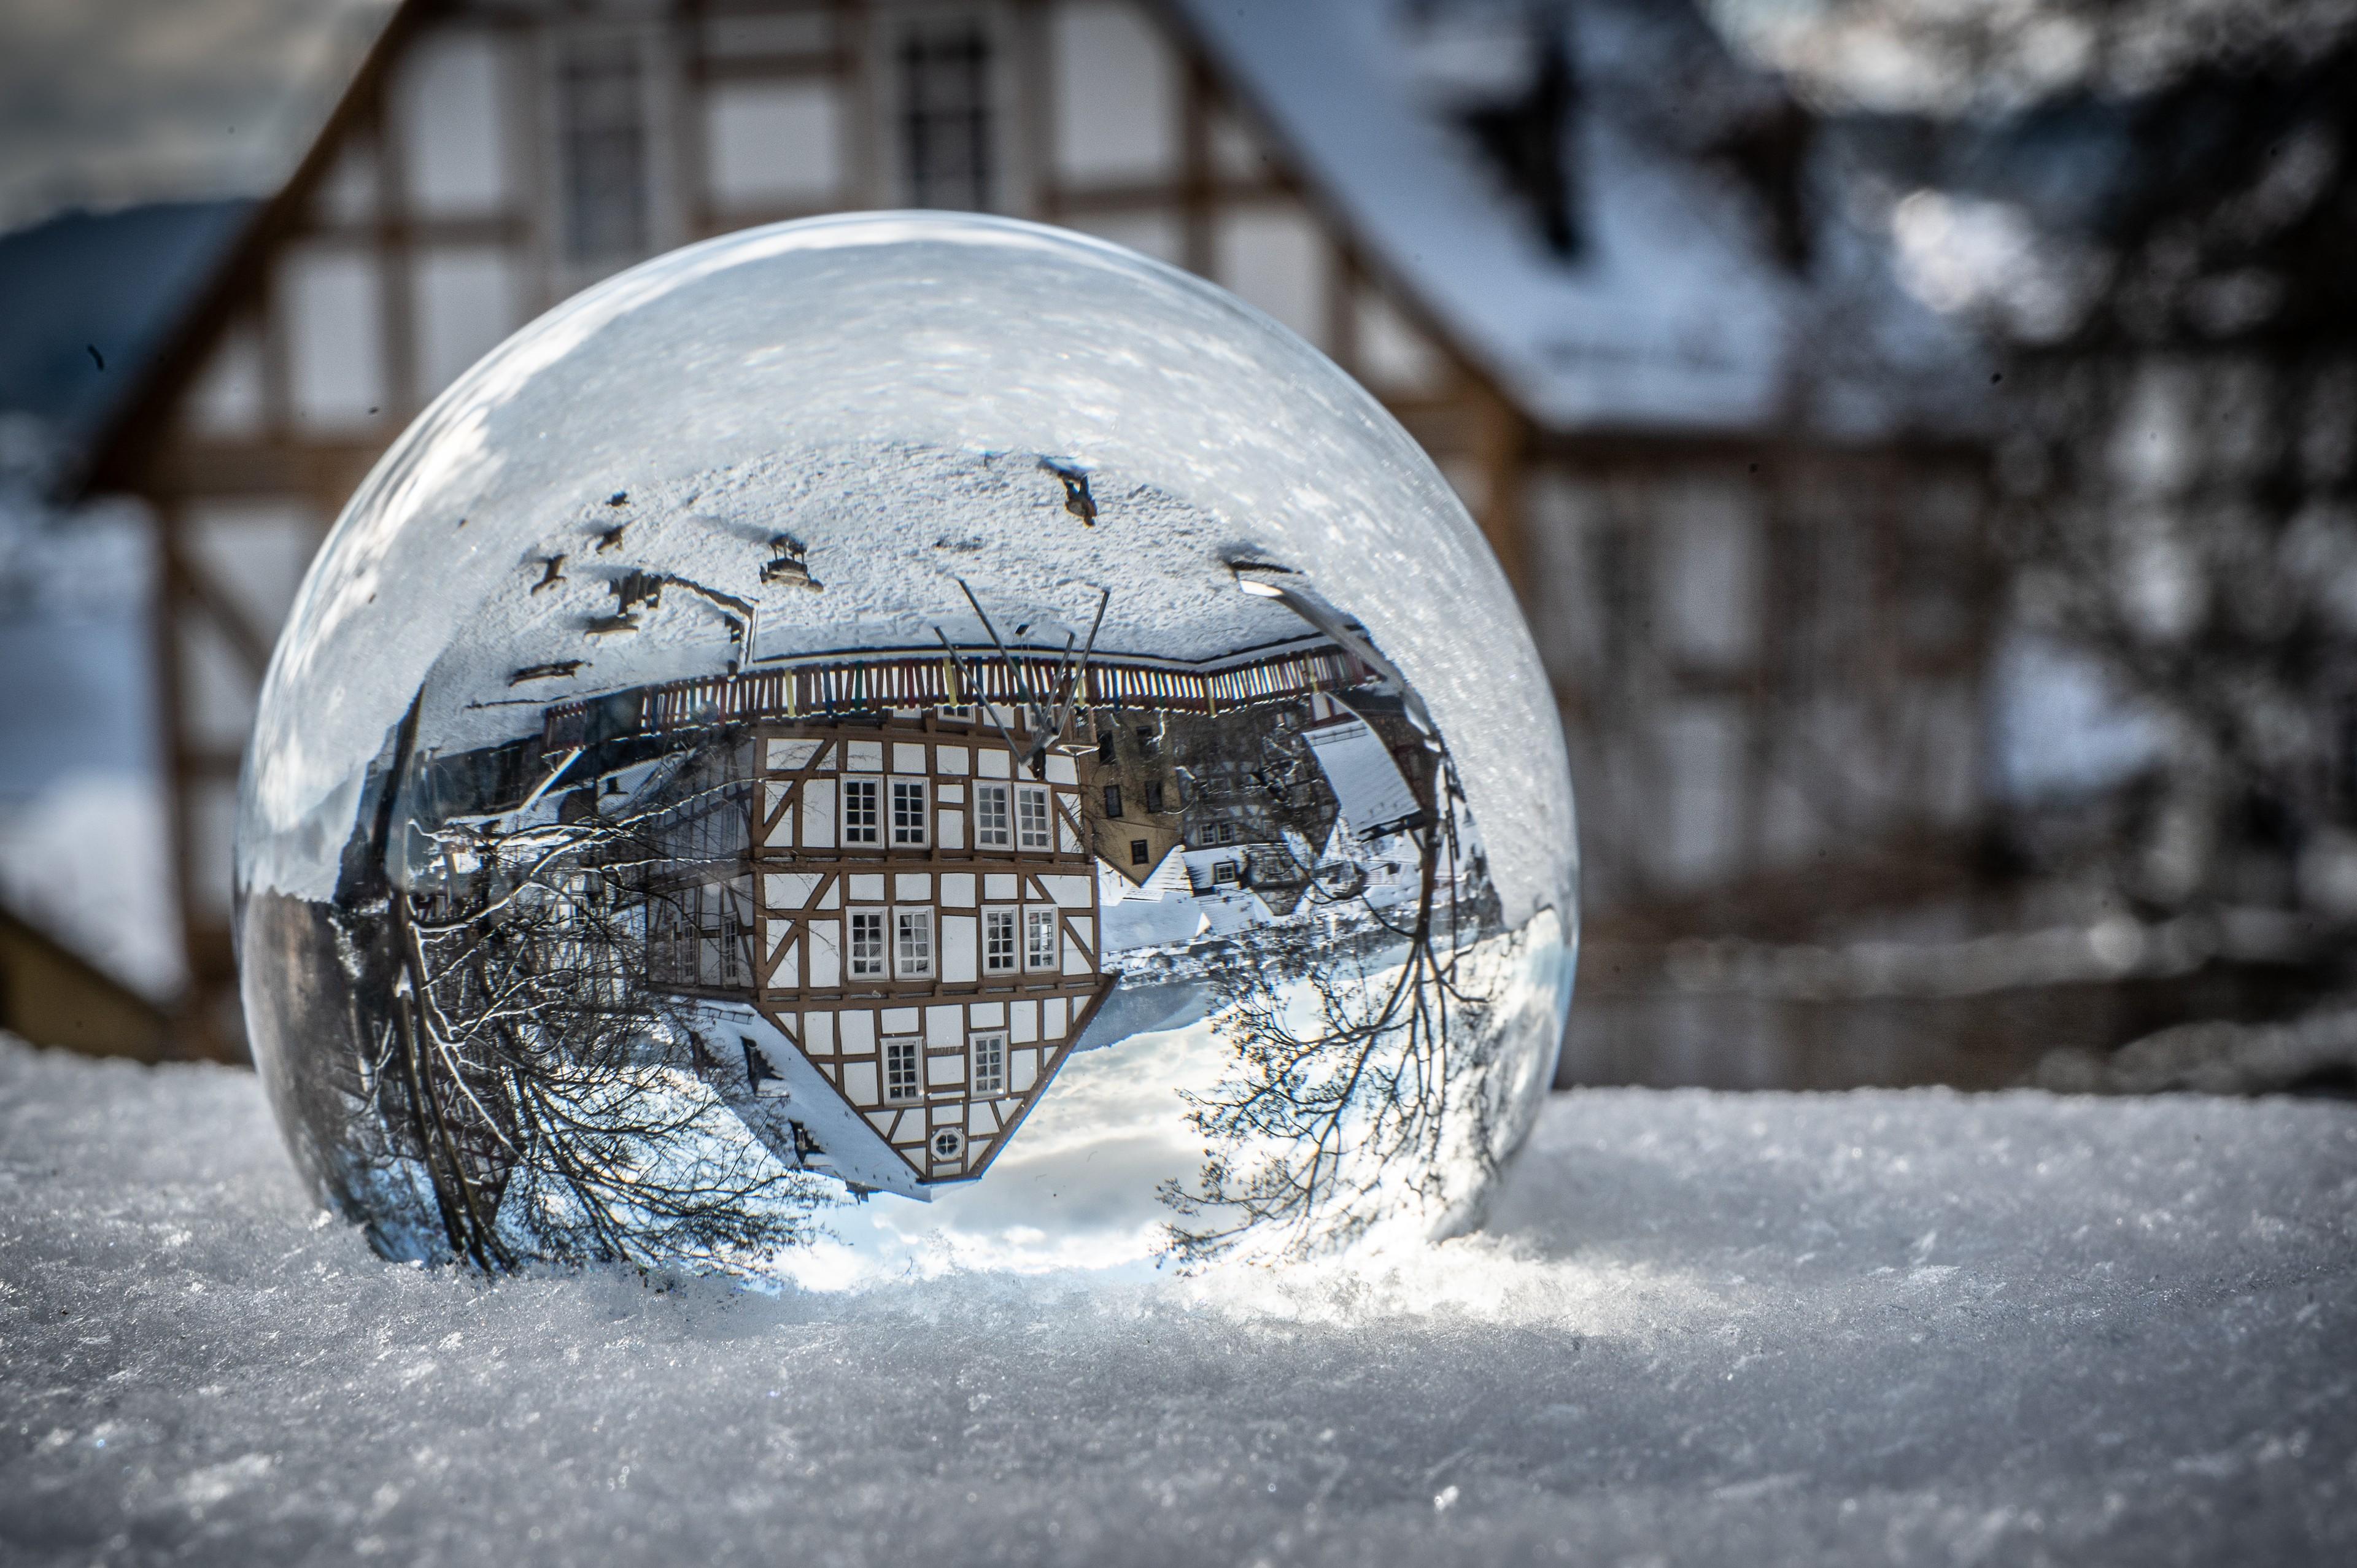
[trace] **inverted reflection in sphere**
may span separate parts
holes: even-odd
[[[291,1147],[324,1197],[395,1256],[708,1264],[826,1283],[920,1266],[1118,1267],[1308,1255],[1469,1223],[1545,1087],[1569,996],[1576,859],[1560,732],[1512,597],[1466,516],[1421,452],[1356,385],[1303,343],[1208,285],[1097,242],[999,220],[891,214],[783,225],[676,252],[582,295],[503,344],[418,419],[362,486],[309,575],[267,682],[241,805],[240,954],[252,1040]]]

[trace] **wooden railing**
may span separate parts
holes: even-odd
[[[550,748],[584,744],[592,710],[607,712],[612,733],[644,733],[766,719],[796,719],[906,708],[958,706],[979,703],[1015,707],[1035,698],[1052,704],[1062,695],[1075,661],[1044,654],[1002,655],[993,649],[982,654],[909,653],[688,679],[613,695],[554,704],[544,714],[544,741]],[[1202,668],[1168,661],[1100,657],[1088,662],[1076,706],[1154,708],[1211,714],[1322,692],[1344,691],[1370,680],[1373,673],[1344,650],[1328,645]],[[635,716],[617,709],[635,699]]]

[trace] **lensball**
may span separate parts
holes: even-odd
[[[543,1261],[710,1268],[817,1284],[942,1268],[1135,1270],[1308,1258],[1472,1225],[1548,1083],[1571,993],[1577,869],[1570,785],[1555,708],[1505,580],[1444,479],[1377,403],[1308,345],[1208,283],[1105,243],[1018,221],[878,213],[782,224],[684,248],[590,289],[511,337],[425,411],[362,483],[310,572],[270,669],[242,782],[237,868],[242,988],[254,1055],[301,1171],[385,1253],[500,1269]]]

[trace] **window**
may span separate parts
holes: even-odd
[[[892,843],[896,846],[923,846],[930,841],[927,808],[927,785],[924,780],[895,779],[891,782],[892,822]]]
[[[1026,968],[1032,971],[1053,970],[1057,965],[1057,911],[1052,908],[1032,908],[1025,910],[1026,949]]]
[[[1139,755],[1143,757],[1150,758],[1158,755],[1158,746],[1155,731],[1150,728],[1139,727],[1134,733]]]
[[[930,977],[933,965],[933,911],[929,908],[898,909],[896,933],[896,973],[901,979]]]
[[[1097,745],[1097,758],[1101,763],[1111,764],[1116,760],[1114,732],[1109,727],[1099,736]]]
[[[843,805],[843,841],[847,845],[875,845],[880,843],[878,819],[879,781],[872,779],[848,779],[842,781]]]
[[[1224,860],[1216,864],[1213,867],[1215,884],[1232,884],[1239,881],[1239,868],[1235,862]]]
[[[910,1103],[920,1099],[919,1064],[920,1053],[919,1038],[913,1036],[886,1037],[883,1043],[884,1069],[884,1096],[887,1103]]]
[[[1130,865],[1134,866],[1143,866],[1149,864],[1149,842],[1141,838],[1130,841],[1129,853]]]
[[[1216,824],[1214,831],[1214,843],[1224,845],[1234,843],[1235,832],[1233,822],[1222,822]]]
[[[1043,786],[1024,785],[1017,788],[1019,848],[1026,850],[1048,850],[1050,846],[1049,790]]]
[[[1105,814],[1108,819],[1118,820],[1123,816],[1120,787],[1116,783],[1103,786],[1103,791]]]
[[[944,1161],[954,1160],[961,1156],[964,1148],[964,1135],[959,1128],[947,1127],[936,1131],[929,1141],[935,1159]]]
[[[976,845],[979,849],[1011,847],[1009,822],[1009,786],[1003,783],[980,783],[975,788]]]
[[[566,259],[576,263],[609,263],[636,259],[650,248],[647,178],[647,131],[640,61],[636,47],[627,39],[613,39],[574,47],[560,62],[556,91],[562,171],[562,229]]]
[[[1150,815],[1163,814],[1165,811],[1163,781],[1151,779],[1145,783],[1143,790],[1143,802],[1146,812]]]
[[[979,210],[990,206],[992,179],[989,40],[977,24],[963,22],[913,30],[901,40],[899,61],[903,151],[910,206]]]
[[[976,1034],[971,1041],[971,1093],[976,1097],[999,1095],[1006,1090],[1006,1039],[1003,1033]]]
[[[849,917],[849,973],[856,978],[882,978],[887,972],[886,956],[885,915],[881,909],[853,910]]]
[[[1001,908],[986,910],[985,916],[984,970],[991,973],[1011,973],[1017,969],[1017,910]]]

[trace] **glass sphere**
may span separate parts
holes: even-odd
[[[298,1165],[385,1253],[506,1268],[538,1260],[719,1268],[819,1284],[945,1267],[1134,1269],[1306,1257],[1470,1226],[1548,1084],[1570,996],[1577,865],[1566,753],[1547,687],[1503,576],[1442,477],[1378,403],[1316,350],[1215,286],[1112,245],[1031,224],[931,213],[790,222],[679,250],[585,292],[509,338],[433,403],[375,466],[313,565],[270,669],[242,783],[237,864],[240,965],[253,1048]]]

